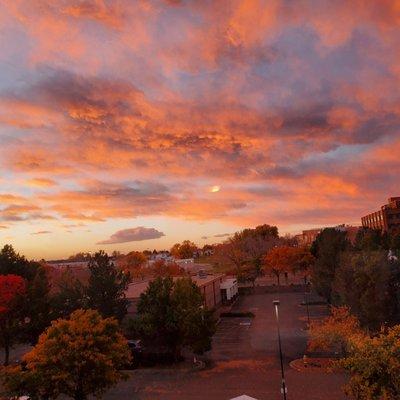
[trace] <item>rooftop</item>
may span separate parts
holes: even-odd
[[[145,280],[145,281],[134,283],[129,284],[127,291],[125,292],[127,299],[134,299],[139,298],[142,293],[146,290],[151,280]],[[207,285],[215,281],[224,277],[224,274],[218,274],[216,275],[206,275],[203,277],[195,276],[191,276],[192,281],[200,287]],[[174,280],[179,279],[179,277],[174,277]]]

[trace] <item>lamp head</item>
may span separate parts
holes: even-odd
[[[273,305],[275,306],[279,306],[280,305],[280,301],[278,300],[273,300]]]

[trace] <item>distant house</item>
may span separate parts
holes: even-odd
[[[189,258],[187,259],[174,259],[174,262],[186,271],[190,270],[193,268],[194,264],[194,260],[193,258]]]
[[[169,251],[161,251],[157,252],[153,252],[149,257],[149,261],[153,261],[152,262],[161,260],[166,261],[170,261],[168,262],[174,261],[174,259],[171,255]]]

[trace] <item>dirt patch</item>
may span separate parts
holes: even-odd
[[[221,361],[216,363],[209,368],[211,369],[203,370],[198,374],[203,377],[207,377],[216,373],[223,373],[228,371],[243,370],[243,369],[264,372],[266,372],[271,365],[273,364],[272,360],[265,359],[261,360],[247,359],[243,359],[239,360],[233,360]]]

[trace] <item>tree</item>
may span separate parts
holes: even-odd
[[[17,254],[11,245],[5,245],[0,252],[0,275],[6,275],[11,274],[20,276],[27,280],[31,281],[34,277],[36,273],[37,265],[36,263],[29,262],[25,257]]]
[[[364,336],[357,318],[351,314],[348,307],[331,307],[331,315],[323,320],[323,322],[312,322],[310,328],[310,337],[308,347],[310,351],[321,350],[327,350],[331,351],[339,349],[344,357],[348,354],[355,342],[360,338]]]
[[[38,264],[34,278],[27,285],[26,293],[23,300],[23,307],[25,316],[24,333],[24,340],[26,340],[32,344],[36,343],[40,334],[50,325],[51,321],[52,308],[50,292],[50,285],[47,271],[44,265]]]
[[[312,272],[311,273],[313,285],[317,292],[322,296],[330,303],[332,296],[332,287],[335,277],[336,270],[339,264],[342,252],[349,248],[350,244],[347,238],[346,232],[340,231],[334,228],[326,228],[318,235],[311,248],[311,252],[315,256],[316,260],[312,268]]]
[[[264,265],[264,271],[273,273],[277,278],[278,287],[280,284],[280,277],[282,273],[286,273],[290,271],[293,265],[294,257],[294,248],[287,246],[282,246],[274,248],[268,252],[265,258]]]
[[[147,261],[147,257],[141,252],[135,251],[133,251],[124,256],[119,257],[118,262],[118,266],[123,270],[129,271],[132,275],[134,275],[136,270],[140,269],[146,262]]]
[[[260,225],[253,229],[247,228],[240,232],[236,232],[232,239],[232,242],[241,249],[246,258],[245,264],[252,267],[256,275],[260,274],[263,265],[263,261],[266,253],[274,247],[278,245],[280,241],[277,227],[264,224],[265,225]]]
[[[182,347],[189,347],[194,351],[200,353],[209,349],[211,345],[211,338],[215,331],[215,322],[212,310],[208,310],[203,307],[203,297],[199,288],[190,278],[182,278],[175,281],[170,277],[165,278],[158,278],[150,283],[147,290],[141,296],[137,308],[137,317],[133,324],[133,331],[141,337],[144,342],[165,351],[171,352],[177,361],[180,357]]]
[[[193,253],[197,250],[197,246],[192,242],[188,240],[184,240],[181,244],[177,243],[172,247],[170,251],[173,256],[177,258],[182,259],[193,258]]]
[[[315,258],[307,247],[293,247],[292,254],[292,268],[293,272],[302,274],[304,278],[304,282],[306,283],[307,277],[310,273],[311,269],[315,262]]]
[[[236,233],[226,241],[215,248],[214,260],[217,268],[225,270],[231,271],[242,281],[250,280],[254,281],[261,271],[265,254],[280,242],[278,231],[276,227],[265,224],[252,229],[245,229]]]
[[[50,323],[50,287],[46,267],[40,263],[29,261],[24,257],[15,252],[12,246],[6,244],[0,252],[0,275],[12,274],[22,277],[25,281],[25,295],[19,299],[19,305],[18,314],[23,317],[24,322],[19,325],[18,332],[18,339],[23,341],[36,342],[39,335]]]
[[[389,237],[389,248],[393,251],[394,251],[398,258],[400,258],[400,231],[398,230],[393,232],[392,232]]]
[[[10,275],[0,275],[0,340],[5,352],[5,356],[4,365],[8,365],[9,361],[9,352],[11,347],[18,339],[21,333],[21,325],[24,321],[24,316],[21,310],[21,305],[26,289],[26,282],[21,276],[9,274]]]
[[[388,238],[386,233],[382,233],[381,230],[373,229],[367,227],[363,227],[358,230],[356,237],[354,246],[356,250],[374,251],[379,250],[388,249]]]
[[[78,280],[68,268],[63,273],[56,285],[55,292],[53,295],[51,300],[54,319],[59,318],[68,318],[70,314],[79,309],[87,308],[88,299],[87,299],[85,286]]]
[[[183,276],[185,272],[183,268],[181,267],[176,263],[168,263],[164,261],[166,260],[157,260],[149,267],[149,271],[152,276],[159,277],[166,277],[170,276],[172,277]]]
[[[361,252],[349,252],[344,254],[341,258],[339,267],[336,271],[332,299],[337,304],[349,306],[354,314],[358,317],[363,326],[373,331],[379,331],[382,325],[392,323],[398,322],[400,304],[399,301],[400,290],[399,285],[399,277],[395,275],[399,268],[392,264],[388,259],[386,251],[363,251]]]
[[[120,369],[130,361],[130,353],[126,340],[120,332],[117,321],[112,318],[103,319],[97,311],[91,310],[76,310],[68,320],[61,319],[53,322],[51,326],[40,336],[38,344],[29,353],[24,356],[25,368],[15,367],[4,371],[3,382],[8,390],[9,395],[17,395],[27,394],[33,399],[45,398],[54,399],[63,394],[77,400],[85,400],[91,395],[98,397],[124,377]]]
[[[182,338],[181,344],[191,348],[195,353],[200,354],[211,349],[211,341],[212,337],[216,331],[216,323],[213,311],[204,308],[204,298],[198,286],[189,278],[183,278],[175,280],[174,289],[171,295],[171,303],[176,317],[177,325]]]
[[[126,298],[125,293],[131,280],[130,274],[117,269],[114,264],[110,261],[109,256],[103,251],[98,251],[89,261],[89,266],[90,274],[88,286],[86,290],[87,300],[88,307],[98,310],[103,317],[116,317],[120,322],[127,313],[128,300]]]
[[[348,383],[345,387],[345,393],[359,400],[396,400],[400,398],[400,365],[399,361],[400,347],[400,326],[397,325],[386,334],[382,333],[374,338],[365,337],[357,343],[349,357],[340,361],[339,365],[349,372],[351,377]]]
[[[91,257],[90,253],[86,252],[79,252],[75,254],[70,256],[68,259],[69,261],[76,262],[80,262],[89,261]]]

